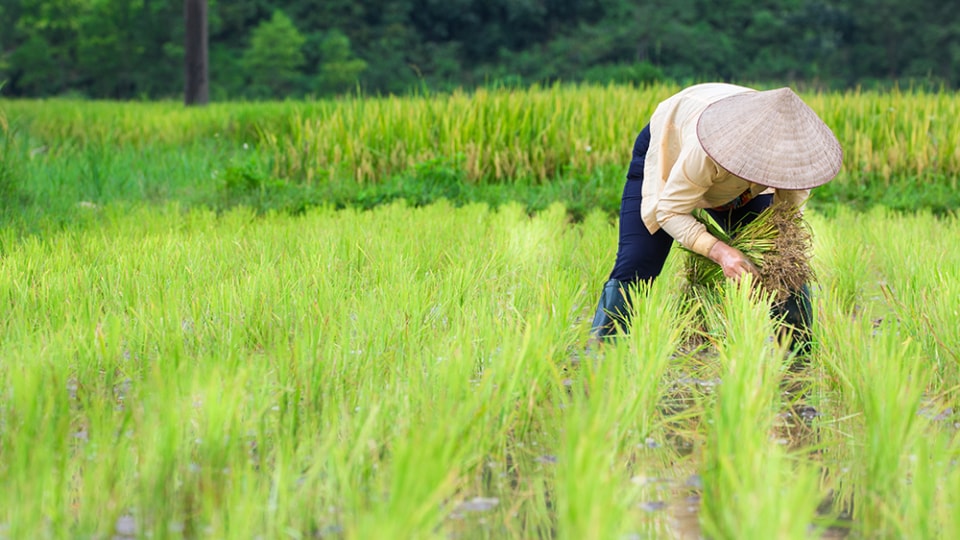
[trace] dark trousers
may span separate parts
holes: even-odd
[[[674,240],[665,230],[661,229],[651,235],[643,223],[640,214],[645,157],[650,143],[649,125],[642,129],[636,140],[621,201],[618,249],[615,265],[609,277],[629,285],[641,281],[652,282],[661,272]],[[772,195],[761,195],[751,200],[746,204],[736,209],[724,211],[708,210],[717,223],[727,231],[731,231],[750,222],[764,209],[772,204]]]

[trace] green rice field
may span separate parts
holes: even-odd
[[[636,306],[630,334],[599,346],[588,343],[590,322],[616,251],[616,217],[602,205],[573,214],[561,199],[532,208],[505,196],[497,204],[443,197],[416,202],[386,199],[363,208],[311,199],[294,213],[222,200],[227,188],[267,196],[302,188],[374,195],[394,174],[430,174],[507,193],[578,179],[617,190],[639,116],[625,113],[631,91],[643,116],[670,89],[537,89],[510,95],[371,99],[313,104],[234,104],[185,111],[174,104],[0,102],[0,538],[960,538],[960,216],[955,211],[817,206],[885,186],[889,190],[956,190],[958,130],[948,130],[946,116],[960,107],[951,95],[811,95],[808,99],[837,131],[846,152],[845,170],[806,215],[814,237],[814,353],[799,365],[774,337],[768,301],[745,284],[728,284],[719,306],[721,316],[697,324],[697,302],[685,294],[679,249]]]

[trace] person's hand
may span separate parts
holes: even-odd
[[[709,258],[721,266],[726,277],[731,279],[738,280],[745,273],[750,273],[759,277],[759,272],[755,265],[740,251],[719,240],[710,250],[708,254]]]

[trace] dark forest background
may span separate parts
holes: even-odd
[[[937,0],[688,0],[657,1],[633,0],[208,0],[210,93],[212,100],[319,97],[359,91],[369,95],[553,82],[644,83],[659,80],[683,82],[710,80],[773,82],[828,89],[906,85],[940,88],[960,87],[960,12],[955,3]],[[33,97],[59,96],[118,99],[180,98],[184,84],[184,0],[0,0],[0,92],[8,96]]]

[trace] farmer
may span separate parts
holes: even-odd
[[[737,279],[745,273],[757,273],[757,269],[745,255],[707,232],[705,226],[690,214],[697,208],[704,208],[728,232],[750,222],[760,211],[781,200],[801,209],[812,188],[830,181],[840,169],[843,151],[829,127],[789,88],[761,91],[720,82],[690,86],[659,104],[649,122],[637,136],[621,201],[618,250],[613,270],[604,286],[593,323],[592,336],[600,339],[613,333],[627,321],[630,286],[640,282],[650,283],[660,274],[674,240],[720,265],[726,278]],[[794,327],[794,344],[806,349],[812,317],[808,287],[803,286],[773,313]]]

